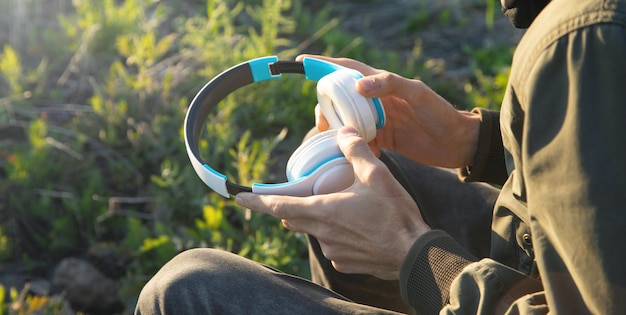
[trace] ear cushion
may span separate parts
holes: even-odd
[[[373,102],[371,99],[366,98],[357,92],[355,86],[358,79],[363,76],[358,72],[350,69],[342,69],[331,73],[321,78],[318,83],[317,88],[318,101],[322,112],[329,123],[331,129],[337,129],[345,125],[354,127],[357,131],[366,141],[370,141],[374,139],[376,135],[376,125],[379,118]]]
[[[342,191],[354,184],[354,171],[351,164],[344,158],[331,161],[326,165],[324,166],[324,170],[319,173],[315,179],[312,189],[313,194],[317,195],[337,192]]]
[[[337,129],[331,129],[320,133],[313,136],[305,141],[296,149],[287,162],[286,171],[286,176],[289,181],[293,181],[313,173],[323,164],[339,158],[345,158],[336,143]]]

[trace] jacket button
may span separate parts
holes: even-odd
[[[532,246],[532,242],[531,235],[527,233],[525,233],[524,235],[523,233],[522,240],[524,243],[525,244],[529,246]]]

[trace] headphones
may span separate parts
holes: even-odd
[[[193,99],[188,109],[184,123],[184,138],[187,152],[194,170],[203,182],[214,191],[227,198],[240,192],[251,192],[263,194],[302,196],[331,193],[343,190],[354,183],[354,172],[351,165],[343,155],[336,142],[337,129],[344,125],[353,126],[366,141],[371,141],[376,136],[376,129],[382,128],[385,122],[385,114],[381,101],[376,98],[372,99],[364,97],[355,90],[356,81],[364,76],[357,71],[333,63],[306,57],[302,62],[290,61],[279,61],[276,56],[268,56],[247,61],[232,67],[219,74],[205,85]],[[317,95],[320,109],[329,123],[330,129],[315,135],[302,143],[289,158],[286,168],[287,182],[274,184],[254,183],[250,188],[229,181],[226,176],[211,168],[200,156],[198,147],[200,135],[209,113],[229,94],[246,85],[267,80],[281,78],[282,73],[295,73],[304,74],[306,79],[317,81]]]

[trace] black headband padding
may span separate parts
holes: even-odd
[[[200,135],[210,112],[228,95],[238,89],[254,82],[248,62],[234,67],[216,77],[206,84],[193,100],[188,112],[187,119],[192,119],[186,123],[186,133],[189,137],[190,149],[192,153],[198,161],[203,161],[198,151]],[[226,183],[228,192],[234,195],[240,192],[251,192],[250,187],[241,186],[228,181]]]
[[[278,75],[282,73],[294,73],[305,74],[304,66],[302,62],[292,61],[277,61],[269,66],[272,75]]]
[[[233,67],[221,73],[205,85],[196,96],[191,103],[187,117],[188,120],[185,127],[185,131],[189,138],[190,149],[192,153],[198,161],[203,161],[198,151],[199,143],[199,139],[208,116],[226,96],[238,89],[255,82],[250,65],[246,62]],[[302,62],[288,61],[278,61],[269,65],[269,70],[271,75],[278,75],[282,73],[294,73],[305,74],[304,66]],[[226,182],[227,190],[230,194],[235,195],[240,192],[252,192],[251,188],[234,183],[227,180]]]
[[[238,89],[254,82],[249,65],[245,63],[232,68],[227,71],[222,73],[206,84],[198,94],[190,106],[187,119],[192,119],[186,123],[186,132],[190,138],[191,150],[198,160],[202,162],[198,150],[199,138],[210,112],[228,95]]]
[[[228,70],[220,74],[205,85],[195,98],[190,107],[190,111],[187,116],[197,119],[187,123],[187,134],[191,135],[190,141],[193,153],[198,157],[196,150],[200,135],[203,127],[209,114],[227,95],[244,86],[254,83],[254,79],[250,68],[249,63],[243,63]],[[303,62],[285,61],[277,61],[269,66],[272,75],[278,75],[284,73],[294,73],[305,74]],[[194,103],[202,102],[198,105]]]

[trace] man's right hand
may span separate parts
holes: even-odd
[[[301,55],[296,60],[301,60],[305,57],[321,59],[354,69],[366,76],[358,81],[355,89],[364,96],[372,98],[376,97],[381,99],[386,113],[386,125],[377,131],[376,138],[368,144],[378,156],[379,148],[386,148],[394,150],[422,164],[452,168],[463,167],[472,164],[476,150],[479,133],[480,120],[478,115],[469,112],[456,110],[452,105],[431,89],[422,81],[405,78],[393,73],[371,67],[355,60],[343,58],[336,58],[308,55]],[[328,124],[320,112],[316,111],[317,130],[323,131],[329,128]]]

